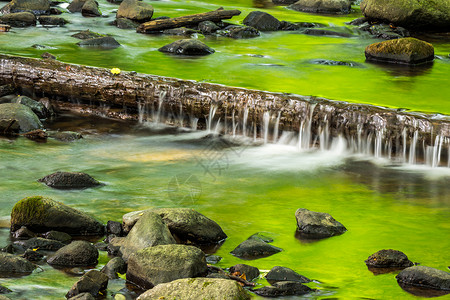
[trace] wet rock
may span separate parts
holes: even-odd
[[[362,17],[355,19],[349,22],[346,22],[345,24],[357,26],[361,25],[368,22],[368,19],[365,17]]]
[[[270,236],[270,233],[260,232],[259,232],[252,235],[247,239],[250,239],[259,240],[266,243],[271,243],[275,240]]]
[[[95,298],[89,293],[83,293],[79,294],[75,296],[68,299],[69,300],[95,300]]]
[[[120,222],[112,221],[108,221],[106,227],[106,232],[109,234],[113,234],[119,237],[123,235],[123,232],[122,225]]]
[[[108,245],[110,245],[104,242],[98,242],[94,244],[94,247],[100,251],[108,251]],[[112,256],[117,256],[115,255],[114,255]]]
[[[346,37],[350,37],[353,35],[352,34],[345,32],[341,32],[324,29],[309,28],[304,30],[301,33],[309,35],[320,36],[333,36]]]
[[[38,15],[49,14],[50,6],[49,1],[45,0],[13,0],[0,10],[0,11],[5,14],[11,13],[28,12],[34,15]]]
[[[75,34],[71,35],[73,37],[82,40],[84,40],[96,38],[105,37],[105,35],[91,31],[88,28],[87,30],[81,31]]]
[[[351,4],[349,0],[300,0],[295,3],[289,6],[289,8],[297,11],[314,13],[331,14],[347,14],[350,12]]]
[[[246,26],[230,26],[222,30],[217,31],[217,33],[223,36],[224,36],[236,39],[243,39],[252,38],[260,36],[260,32],[256,29],[252,27]]]
[[[104,231],[104,227],[101,223],[85,213],[72,208],[48,198],[40,196],[35,196],[22,199],[13,207],[11,215],[11,231],[14,231],[24,226],[35,232],[46,232],[50,230],[62,231],[70,234],[82,236],[89,235],[103,235]]]
[[[91,270],[82,276],[72,287],[66,295],[66,298],[70,298],[78,295],[84,293],[88,293],[95,297],[99,296],[100,291],[103,295],[108,285],[108,276],[101,272],[97,270]]]
[[[58,250],[51,257],[47,259],[47,263],[53,266],[75,267],[76,266],[92,266],[97,264],[99,255],[98,250],[90,243],[86,241],[77,240],[79,241],[74,241]]]
[[[249,260],[261,258],[273,255],[282,251],[282,249],[269,244],[260,240],[256,239],[252,239],[250,238],[238,245],[231,253],[235,256],[240,258]]]
[[[65,246],[64,245],[64,244],[58,241],[52,240],[47,239],[39,237],[35,237],[24,241],[17,241],[13,243],[22,247],[24,248],[22,249],[35,249],[44,250],[55,251]]]
[[[269,283],[273,283],[283,281],[293,281],[303,283],[307,283],[312,281],[308,278],[304,276],[297,273],[291,269],[286,267],[276,266],[269,271],[265,277]]]
[[[17,13],[11,13],[6,15],[0,16],[0,23],[4,24],[9,25],[12,27],[22,27],[35,26],[36,24],[36,18],[32,13],[26,12],[21,12]]]
[[[44,104],[41,103],[30,98],[26,96],[19,96],[15,98],[10,102],[15,103],[22,104],[30,108],[39,118],[44,119],[48,117],[48,111]]]
[[[22,257],[31,262],[37,262],[43,259],[44,255],[39,252],[32,249],[29,249],[25,251],[25,252],[22,256]]]
[[[117,18],[113,23],[117,28],[124,29],[136,29],[139,25],[141,23],[136,22],[126,18]]]
[[[450,273],[440,270],[429,267],[423,266],[412,266],[401,271],[396,277],[397,281],[402,288],[413,287],[446,291],[450,292]]]
[[[230,278],[226,275],[222,273],[210,273],[205,277],[208,278],[212,278],[225,279],[229,280]]]
[[[215,255],[206,255],[206,262],[209,264],[216,264],[220,262],[223,258],[221,256]]]
[[[425,30],[431,29],[444,31],[450,29],[450,3],[446,0],[400,0],[396,1],[384,0],[365,0],[360,5],[362,13],[370,20],[374,20],[383,21],[387,23],[392,23],[396,25],[414,29]]]
[[[1,97],[15,93],[16,90],[14,86],[10,84],[5,84],[7,85],[0,85],[0,97]]]
[[[78,46],[91,47],[97,47],[101,48],[112,49],[116,48],[120,46],[120,43],[116,41],[113,37],[107,36],[106,37],[102,37],[89,39],[83,40],[81,42],[77,43]]]
[[[358,28],[360,29],[369,32],[373,37],[378,38],[389,40],[392,39],[396,39],[410,36],[410,34],[407,30],[402,27],[394,27],[388,24],[376,24],[370,25],[369,23],[365,23]]]
[[[70,142],[83,138],[81,134],[77,132],[69,131],[47,131],[48,137],[65,142]]]
[[[272,0],[272,1],[274,5],[285,6],[293,4],[299,0]]]
[[[307,294],[313,292],[314,290],[303,284],[299,282],[295,281],[286,281],[274,283],[274,285],[252,290],[256,295],[264,297],[271,297],[292,296],[299,296]]]
[[[15,275],[27,275],[31,273],[35,269],[35,265],[23,258],[18,256],[13,255],[8,253],[0,252],[0,273],[2,276]]]
[[[99,182],[89,175],[85,173],[77,172],[56,172],[37,180],[46,184],[47,186],[58,189],[82,189],[101,185]]]
[[[128,261],[127,280],[143,288],[149,289],[161,283],[169,282],[178,279],[196,277],[206,275],[207,271],[207,267],[204,253],[199,249],[193,246],[179,245],[157,245],[159,246],[150,247],[140,250],[130,256]]]
[[[310,61],[313,64],[323,65],[336,66],[346,66],[353,67],[358,65],[357,63],[353,62],[338,61],[323,59],[315,59]]]
[[[11,233],[11,236],[15,239],[29,239],[37,236],[36,235],[36,234],[28,229],[26,226],[22,226],[22,227],[14,232]]]
[[[369,269],[376,268],[388,268],[401,269],[413,266],[414,265],[403,252],[396,250],[389,249],[385,250],[385,249],[377,252],[368,257],[368,258],[365,262]]]
[[[141,23],[146,22],[151,20],[153,15],[153,7],[149,4],[142,1],[136,0],[124,0],[120,5],[116,15],[117,18],[125,18]]]
[[[193,36],[193,35],[198,33],[199,32],[193,29],[187,28],[181,27],[183,28],[176,28],[163,30],[162,33],[167,35],[182,36]]]
[[[97,17],[101,16],[101,13],[99,7],[98,2],[94,0],[87,0],[82,7],[81,12],[82,16],[87,17]]]
[[[250,299],[250,297],[247,293],[237,282],[225,279],[203,278],[187,278],[173,281],[168,283],[160,284],[141,295],[137,300],[164,299],[205,299],[207,294],[207,299],[228,299],[241,300]]]
[[[119,278],[118,273],[121,274],[125,274],[127,270],[127,266],[125,262],[122,258],[118,257],[116,257],[112,259],[102,268],[101,272],[105,273],[108,277],[110,279],[115,279]]]
[[[209,47],[201,41],[194,39],[182,39],[169,44],[157,49],[161,52],[170,53],[180,55],[196,56],[207,55],[211,54],[215,52],[215,50]]]
[[[270,14],[260,11],[252,11],[243,21],[244,24],[251,27],[255,28],[260,31],[275,31],[280,29],[281,27],[281,22]]]
[[[24,105],[16,103],[4,103],[0,105],[0,133],[9,132],[15,132],[24,133],[39,129],[43,127],[39,119],[33,111],[28,107]]]
[[[412,65],[433,61],[434,57],[434,49],[432,45],[426,42],[413,38],[401,38],[403,39],[390,40],[372,44],[366,47],[365,54],[367,60],[380,61],[391,63],[398,63]]]
[[[0,286],[0,294],[4,294],[11,293],[12,291],[5,287],[1,285]]]
[[[45,59],[56,59],[56,56],[55,56],[48,52],[46,52],[42,54],[41,53],[41,57]]]
[[[120,252],[123,258],[127,260],[131,254],[139,250],[149,247],[160,245],[175,244],[176,242],[162,218],[156,213],[147,211],[141,216],[126,237],[122,238],[118,237],[114,238],[110,242],[112,246],[116,246],[120,247]]]
[[[237,264],[237,265],[230,267],[230,269],[229,270],[231,274],[238,273],[240,274],[236,276],[238,276],[245,275],[245,279],[248,281],[252,281],[254,279],[259,277],[260,272],[258,268],[249,265],[243,264]]]
[[[211,34],[215,32],[221,28],[211,21],[204,21],[198,24],[198,30],[199,30],[204,34]]]
[[[65,19],[61,17],[51,16],[40,16],[38,19],[38,20],[41,25],[54,26],[63,26],[68,23]]]
[[[72,239],[72,237],[68,234],[64,232],[56,231],[50,231],[43,234],[43,237],[47,239],[59,241],[63,243],[67,243],[71,241]]]
[[[342,234],[348,230],[341,223],[335,220],[332,216],[327,213],[315,212],[303,208],[299,208],[295,214],[297,222],[297,229],[301,236],[305,239],[320,239]]]

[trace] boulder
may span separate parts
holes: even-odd
[[[289,6],[289,8],[297,11],[314,13],[325,14],[348,14],[351,8],[351,4],[349,0],[300,0],[295,3]]]
[[[129,256],[137,251],[145,248],[159,245],[176,244],[175,240],[171,234],[167,226],[159,215],[153,212],[148,211],[143,214],[133,227],[126,237],[121,238],[119,237],[113,238],[110,243],[111,245],[120,247],[120,252],[122,255],[123,259],[128,260]]]
[[[88,293],[95,297],[99,296],[99,293],[103,293],[101,294],[104,295],[108,284],[108,276],[101,272],[97,270],[91,270],[82,276],[72,287],[66,295],[66,298],[71,298],[83,293]]]
[[[252,12],[248,14],[246,18],[243,21],[244,24],[251,27],[255,28],[260,31],[275,31],[280,29],[281,27],[281,22],[277,19],[271,15],[265,12],[259,11],[252,11]]]
[[[426,42],[410,37],[409,38],[405,38],[390,40],[372,44],[366,47],[365,54],[367,60],[412,65],[433,61],[434,57],[434,49],[432,45]]]
[[[116,48],[120,46],[120,43],[116,41],[113,37],[107,36],[103,37],[101,37],[83,40],[81,42],[77,43],[78,46],[91,47],[97,47],[101,48],[112,49]]]
[[[30,108],[38,117],[42,119],[47,118],[48,114],[48,111],[44,104],[43,104],[28,97],[24,96],[18,96],[11,101],[11,103],[15,103],[22,104]],[[48,17],[50,16],[45,16]]]
[[[104,225],[87,214],[50,199],[39,196],[31,197],[25,198],[16,203],[12,210],[11,217],[11,231],[14,231],[24,226],[35,232],[46,232],[50,230],[62,231],[72,235],[84,236],[87,235],[104,235]]]
[[[83,5],[81,9],[81,13],[83,17],[96,17],[101,16],[101,12],[99,8],[98,2],[94,0],[87,0]]]
[[[385,250],[385,249],[377,252],[368,257],[365,261],[366,265],[370,268],[405,268],[410,267],[414,265],[403,252],[396,250],[389,249]]]
[[[47,131],[48,137],[53,138],[60,141],[66,142],[70,142],[83,138],[81,134],[77,132],[69,131]]]
[[[118,257],[116,257],[112,259],[102,268],[101,272],[105,273],[108,277],[110,279],[115,279],[119,278],[118,273],[121,274],[125,274],[127,270],[127,266],[125,262],[122,258]]]
[[[444,271],[429,267],[425,266],[412,266],[401,271],[396,277],[397,281],[402,288],[409,287],[414,287],[437,290],[446,291],[450,292],[450,273]]]
[[[216,299],[241,300],[250,299],[250,297],[246,291],[236,282],[231,280],[210,278],[187,278],[183,279],[180,279],[167,283],[160,284],[149,290],[140,296],[137,300],[169,299],[198,299],[211,300]]]
[[[419,30],[440,30],[447,31],[450,27],[450,1],[446,0],[398,0],[394,1],[388,0],[364,0],[360,5],[362,13],[369,19],[375,21],[383,21],[387,23],[392,23],[398,26]]]
[[[24,241],[18,241],[14,242],[15,245],[19,245],[20,246],[24,249],[37,249],[42,250],[55,251],[65,246],[64,245],[64,244],[58,241],[52,240],[47,239],[39,237],[35,237]]]
[[[38,17],[38,20],[41,25],[48,26],[63,26],[68,23],[65,19],[61,17],[51,16],[42,16]]]
[[[158,49],[160,52],[164,52],[179,55],[198,56],[211,54],[215,52],[215,50],[209,47],[202,42],[198,40],[194,39],[181,39],[164,46]]]
[[[183,278],[191,278],[206,275],[207,271],[207,267],[204,253],[199,249],[193,246],[179,245],[158,245],[160,246],[148,247],[130,255],[128,262],[127,276],[127,280],[142,288],[149,289],[161,283],[164,283]]]
[[[0,132],[5,132],[7,128],[11,132],[17,132],[24,133],[39,129],[43,127],[39,119],[33,111],[28,107],[24,105],[16,103],[4,103],[0,105]]]
[[[78,240],[79,241],[74,241],[58,250],[52,256],[47,259],[47,263],[53,266],[64,267],[89,266],[97,265],[99,255],[98,250],[90,243],[86,241]]]
[[[244,241],[235,248],[231,253],[233,255],[242,259],[251,260],[266,257],[281,252],[283,249],[276,247],[258,239],[251,239],[251,238]]]
[[[303,284],[299,282],[295,281],[286,281],[282,282],[278,282],[273,284],[273,286],[268,286],[261,288],[252,290],[256,295],[264,297],[270,297],[293,296],[299,296],[307,294],[313,292],[314,290]]]
[[[6,14],[10,13],[27,12],[37,15],[49,14],[50,10],[50,2],[47,0],[13,0],[0,10]]]
[[[270,284],[283,281],[293,281],[303,283],[307,283],[312,281],[308,278],[304,276],[297,273],[291,269],[286,267],[276,266],[275,266],[267,273],[265,277]]]
[[[101,183],[96,180],[88,174],[79,172],[55,172],[40,179],[37,181],[45,183],[48,186],[57,189],[82,189],[101,185]]]
[[[347,230],[341,223],[335,220],[332,216],[327,213],[315,212],[303,208],[299,208],[295,214],[297,222],[297,229],[301,237],[307,239],[320,239],[342,234]]]
[[[35,265],[23,258],[18,256],[13,255],[8,253],[0,252],[0,273],[2,276],[15,275],[27,275],[31,273],[35,269]]]
[[[151,20],[153,15],[153,7],[149,4],[142,1],[136,0],[124,0],[120,5],[115,18],[125,18],[141,23],[143,23]]]
[[[246,26],[241,26],[231,25],[233,26],[229,26],[223,30],[220,30],[216,32],[220,34],[220,35],[236,39],[241,39],[252,38],[260,36],[260,32],[256,29],[252,27]]]
[[[254,279],[259,277],[260,272],[258,268],[244,264],[238,264],[229,268],[229,270],[231,274],[238,273],[237,276],[241,276],[244,275],[246,280],[248,281],[252,281]]]

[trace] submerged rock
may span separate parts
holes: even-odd
[[[28,275],[35,269],[35,265],[30,262],[22,257],[16,256],[8,253],[0,252],[0,275],[5,276]]]
[[[51,16],[40,16],[38,19],[38,20],[41,25],[52,26],[63,26],[69,22],[65,19],[61,17]]]
[[[136,0],[124,0],[120,5],[115,18],[125,18],[141,23],[146,22],[151,20],[153,15],[153,7],[149,4],[142,1]]]
[[[24,133],[39,129],[43,127],[39,119],[33,111],[28,107],[22,104],[14,103],[4,103],[0,105],[0,132],[2,133],[8,130],[8,132],[15,132]]]
[[[206,275],[207,271],[207,267],[204,253],[199,249],[193,246],[179,245],[158,245],[160,246],[149,247],[138,251],[130,256],[128,261],[127,280],[142,288],[149,289],[161,283],[164,283],[183,278],[191,278]]]
[[[264,297],[270,297],[293,296],[300,296],[309,293],[313,292],[314,290],[303,284],[299,282],[295,281],[285,281],[281,282],[273,283],[273,286],[268,286],[261,288],[252,290],[256,295]]]
[[[240,274],[236,276],[240,276],[244,275],[246,280],[251,281],[254,279],[259,277],[260,272],[258,268],[244,264],[237,264],[237,265],[230,267],[230,269],[229,270],[231,274],[238,273]]]
[[[332,216],[327,213],[315,212],[303,208],[299,208],[295,214],[297,222],[297,230],[302,238],[307,239],[320,239],[342,234],[348,230],[341,223],[335,220]]]
[[[194,56],[207,55],[211,54],[215,52],[215,50],[209,47],[202,42],[198,40],[194,39],[182,39],[169,44],[157,49],[161,52],[172,53],[172,54],[183,55]]]
[[[175,28],[163,30],[162,33],[167,35],[180,36],[185,36],[190,37],[195,35],[198,31],[193,29],[182,27],[180,28]]]
[[[74,241],[58,250],[51,257],[47,259],[47,263],[53,266],[75,267],[76,266],[92,266],[97,264],[99,255],[98,250],[90,243],[86,241],[77,240],[79,241]]]
[[[105,37],[105,35],[91,31],[88,28],[87,30],[81,31],[72,35],[71,36],[78,39],[83,40],[91,39],[96,38]]]
[[[260,36],[260,32],[256,29],[252,27],[246,26],[242,26],[232,25],[234,26],[229,26],[222,30],[217,31],[217,33],[223,36],[224,36],[236,39],[241,39],[254,38]]]
[[[396,250],[389,249],[385,250],[385,249],[377,252],[368,257],[368,258],[365,262],[369,269],[374,268],[393,268],[397,269],[410,267],[414,265],[403,252]]]
[[[246,291],[236,282],[231,280],[210,278],[188,278],[176,280],[168,283],[160,284],[149,290],[140,296],[137,300],[164,299],[216,299],[239,300],[243,300],[250,299],[250,297]]]
[[[346,37],[350,37],[353,35],[347,32],[343,32],[335,31],[324,29],[309,28],[304,30],[301,33],[309,35],[320,36],[333,36]]]
[[[40,179],[37,181],[45,183],[48,186],[57,189],[82,189],[101,185],[99,182],[89,175],[85,173],[77,172],[55,172]]]
[[[289,6],[289,8],[298,11],[315,13],[330,14],[347,14],[350,12],[351,4],[349,0],[300,0]]]
[[[303,283],[307,283],[313,281],[308,278],[304,276],[297,273],[291,269],[286,267],[276,266],[275,266],[267,273],[265,277],[269,283],[273,284],[274,283],[282,281],[293,281]]]
[[[255,28],[260,31],[275,31],[280,29],[281,27],[281,22],[277,19],[271,15],[265,12],[259,11],[252,11],[252,12],[248,14],[246,18],[243,21],[244,24],[251,27]]]
[[[450,293],[450,273],[440,270],[429,267],[423,266],[412,266],[401,271],[396,277],[397,281],[402,288],[412,287],[416,287],[428,289],[440,290],[445,291]]]
[[[346,66],[353,67],[358,65],[358,63],[354,62],[337,61],[324,59],[315,59],[310,61],[313,64],[321,65],[336,66]]]
[[[103,235],[104,231],[104,225],[90,216],[82,212],[51,199],[40,196],[31,197],[25,198],[16,203],[12,210],[11,217],[11,231],[14,231],[24,226],[35,232],[45,232],[51,230],[61,231],[69,234],[82,236],[85,235]]]
[[[391,63],[396,63],[412,65],[433,61],[434,59],[434,49],[432,45],[426,42],[413,38],[404,38],[400,39],[390,40],[372,44],[366,47],[365,54],[367,60],[380,61]]]
[[[88,293],[95,297],[99,296],[100,291],[104,296],[108,283],[108,276],[101,272],[97,270],[91,270],[82,276],[72,287],[66,295],[66,298],[70,298],[83,293]]]
[[[266,257],[278,253],[282,251],[282,249],[269,244],[259,239],[250,237],[250,238],[244,241],[240,244],[230,253],[235,256],[244,259],[251,260]]]
[[[77,132],[69,131],[47,131],[48,137],[65,142],[70,142],[83,138],[81,134]]]
[[[116,48],[120,46],[120,43],[116,41],[113,37],[107,36],[103,37],[101,37],[88,39],[82,40],[83,41],[77,43],[78,46],[91,47],[96,47],[103,48],[112,49]]]

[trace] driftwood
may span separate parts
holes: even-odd
[[[142,33],[146,33],[187,26],[191,25],[195,25],[201,22],[206,21],[218,22],[224,19],[229,19],[235,16],[240,15],[241,12],[238,10],[226,10],[221,9],[217,10],[203,13],[173,18],[155,20],[143,23],[137,28],[137,32]]]

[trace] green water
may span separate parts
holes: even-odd
[[[435,53],[442,58],[436,60],[432,66],[415,68],[373,65],[365,62],[364,47],[378,41],[356,31],[344,23],[360,16],[359,8],[355,5],[353,14],[344,16],[322,16],[292,11],[282,7],[275,7],[265,10],[279,19],[294,22],[315,22],[334,27],[345,27],[354,37],[318,37],[289,32],[262,33],[259,38],[242,40],[201,36],[197,37],[216,50],[216,54],[198,58],[180,58],[158,52],[158,48],[181,37],[136,34],[133,30],[122,30],[108,25],[114,18],[117,5],[100,0],[100,6],[106,18],[83,18],[80,14],[62,15],[72,22],[63,28],[15,28],[8,33],[0,33],[0,52],[9,54],[38,57],[44,52],[48,51],[57,56],[60,61],[110,68],[116,67],[126,70],[223,84],[271,91],[321,96],[337,100],[364,103],[436,113],[450,114],[449,96],[450,88],[448,77],[450,70],[450,40],[429,40],[435,45]],[[222,1],[213,0],[209,1],[151,1],[155,11],[154,16],[168,16],[172,17],[214,10],[221,6],[227,9],[239,9],[243,13],[229,21],[239,24],[252,9],[250,0]],[[79,47],[75,45],[78,41],[70,34],[89,28],[94,31],[114,36],[123,46],[113,50],[99,50]],[[312,64],[312,59],[326,59],[353,62],[356,66],[327,66]],[[39,50],[30,47],[34,44],[40,44],[56,48]]]
[[[200,140],[206,134],[201,132],[172,134],[157,132],[140,131],[128,124],[69,116],[49,127],[82,131],[86,139],[69,144],[53,141],[41,145],[26,139],[9,140],[0,139],[0,194],[0,220],[6,220],[14,204],[25,196],[44,195],[94,215],[103,222],[110,220],[120,221],[123,214],[131,211],[156,207],[192,207],[219,223],[229,237],[216,254],[224,257],[218,266],[229,267],[238,263],[247,263],[266,271],[277,265],[286,266],[316,281],[308,285],[319,289],[317,293],[305,298],[312,299],[416,299],[396,285],[395,273],[375,276],[365,267],[364,260],[378,250],[391,248],[405,252],[412,261],[443,270],[450,265],[449,241],[450,227],[450,189],[448,182],[450,175],[447,169],[394,168],[380,163],[373,164],[362,158],[350,156],[338,147],[329,152],[301,152],[294,146],[282,145],[246,146],[220,151],[222,160],[212,160],[209,154],[210,144]],[[0,279],[0,283],[15,291],[12,299],[61,299],[78,278],[44,265],[42,271],[17,279]],[[313,243],[304,243],[295,238],[296,223],[294,213],[301,207],[316,211],[328,212],[347,227],[348,233]],[[85,171],[107,185],[81,191],[63,191],[51,189],[35,180],[56,171]],[[229,254],[238,244],[256,232],[266,232],[274,238],[273,244],[285,250],[271,257],[245,262]],[[176,197],[169,193],[169,183],[173,177],[187,173],[196,176],[201,183],[201,197],[195,199]],[[107,298],[124,287],[124,279],[110,281]],[[0,246],[6,245],[9,231],[5,228],[0,230]],[[97,270],[109,260],[103,251]],[[209,174],[198,164],[199,160],[209,168]],[[261,278],[259,284],[268,284]]]

